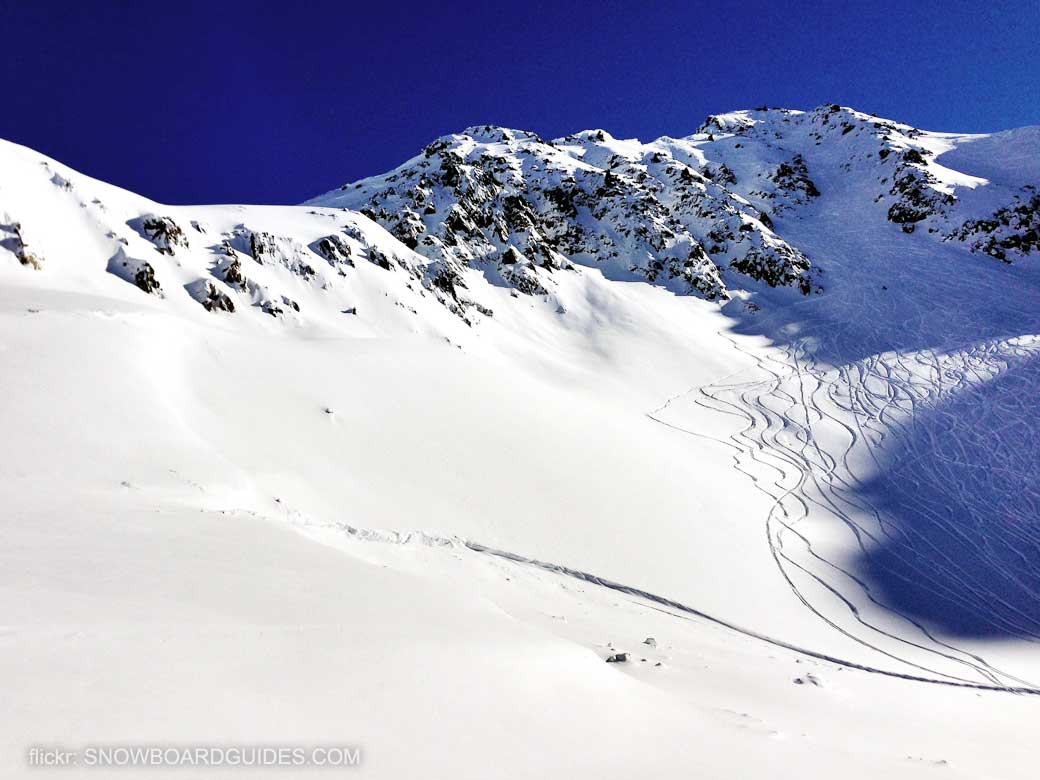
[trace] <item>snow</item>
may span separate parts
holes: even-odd
[[[1030,777],[1037,702],[1037,691],[1036,470],[1040,282],[1034,253],[1006,264],[929,230],[987,214],[1030,181],[1021,170],[1036,129],[980,137],[924,132],[847,109],[808,112],[754,111],[716,116],[717,134],[642,143],[591,130],[558,140],[550,153],[520,131],[478,127],[448,138],[470,152],[496,150],[522,178],[546,163],[597,174],[612,156],[649,169],[654,152],[695,169],[726,164],[737,176],[710,203],[772,212],[776,235],[822,268],[822,293],[806,296],[724,274],[733,297],[725,306],[617,273],[589,258],[553,273],[545,295],[520,292],[480,261],[461,263],[458,298],[430,281],[438,260],[407,248],[380,224],[325,199],[305,206],[164,206],[89,178],[23,147],[0,143],[0,372],[4,546],[0,550],[0,665],[7,681],[0,774],[28,777],[27,746],[114,744],[358,744],[364,777],[826,777]],[[877,155],[881,144],[933,152],[920,167],[957,200],[909,234],[884,218],[892,198],[874,201],[897,163]],[[798,153],[821,195],[804,199],[770,177]],[[169,218],[186,240],[149,238],[147,218]],[[420,157],[343,193],[368,193],[425,158]],[[234,304],[234,312],[204,309],[209,284]],[[134,279],[146,263],[161,286],[149,295]],[[317,244],[332,235],[347,255],[323,255]],[[23,247],[42,259],[37,271],[18,261]],[[247,283],[227,272],[235,259]]]
[[[987,180],[1010,186],[1033,184],[1040,180],[1040,162],[1036,154],[1037,145],[1040,141],[1040,125],[985,135],[961,136],[957,138],[958,143],[941,155],[941,163]]]

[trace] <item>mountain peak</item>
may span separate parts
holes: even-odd
[[[484,124],[486,125],[475,125],[465,128],[460,135],[485,143],[511,143],[521,141],[545,142],[538,135],[532,132],[494,125]]]

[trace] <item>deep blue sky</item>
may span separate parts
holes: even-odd
[[[30,145],[84,172],[167,202],[298,202],[342,183],[393,168],[435,137],[477,123],[492,123],[530,129],[549,137],[600,126],[623,138],[688,134],[709,113],[765,104],[804,108],[834,101],[931,129],[988,131],[1040,122],[1040,0],[873,0],[869,2],[758,0],[704,2],[554,3],[521,0],[505,3],[396,3],[377,0],[291,3],[63,2],[0,0],[0,137]]]

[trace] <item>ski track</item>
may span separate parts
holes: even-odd
[[[1030,383],[990,397],[977,389],[1040,357],[1040,328],[1028,305],[1038,297],[1028,289],[1016,309],[1000,267],[973,257],[977,272],[966,276],[938,268],[934,247],[920,247],[903,237],[867,232],[846,237],[843,275],[828,293],[759,315],[754,325],[773,337],[771,348],[752,350],[739,338],[719,333],[756,365],[674,394],[646,416],[681,433],[710,439],[731,449],[735,467],[773,501],[764,523],[764,539],[783,579],[807,610],[834,630],[895,667],[884,668],[795,644],[660,595],[562,565],[541,561],[472,541],[414,532],[380,532],[337,523],[333,526],[355,540],[460,547],[624,593],[680,619],[698,618],[789,651],[856,670],[914,682],[1022,694],[1040,694],[1040,687],[939,635],[915,617],[891,609],[862,576],[840,560],[829,559],[814,535],[823,527],[831,535],[841,528],[852,548],[863,554],[886,540],[913,533],[913,529],[899,528],[871,501],[865,484],[878,472],[883,473],[896,443],[912,445],[905,455],[947,488],[947,500],[969,504],[980,527],[985,527],[995,506],[970,504],[956,480],[945,478],[948,467],[972,464],[956,437],[944,436],[936,421],[955,427],[966,423],[942,410],[951,399],[975,393],[993,446],[987,474],[1031,474],[1030,448],[1008,447],[1003,433],[1037,394]],[[667,420],[667,413],[685,402],[741,421],[741,429],[722,440]],[[1003,603],[994,626],[1027,641],[1040,641],[1040,633],[1025,615],[1013,622],[1014,605]],[[890,485],[907,507],[933,522],[943,522],[944,507],[925,502],[899,485]],[[949,581],[965,584],[951,560],[941,573],[921,572],[922,582],[937,595],[949,595]],[[1024,545],[1040,545],[1031,528],[1035,514],[1013,519],[1009,532]],[[992,331],[994,301],[1021,324],[1016,336]],[[829,221],[817,214],[817,231],[849,232],[838,216]],[[957,328],[935,313],[952,304],[961,307]],[[888,267],[855,262],[869,251],[889,260]],[[789,339],[778,320],[803,315]],[[889,291],[864,298],[863,289],[877,289],[887,270]],[[1040,594],[1012,572],[1001,572],[1039,598]],[[820,305],[848,315],[829,318],[816,315]],[[910,540],[943,557],[924,536]],[[979,606],[1000,598],[995,593],[978,593]],[[802,235],[802,242],[812,248],[813,235]],[[963,531],[951,525],[945,531],[962,536]],[[920,301],[939,301],[931,310]],[[846,363],[832,358],[853,355]]]
[[[479,555],[506,560],[517,565],[533,567],[555,575],[574,579],[636,598],[647,607],[681,619],[699,619],[751,638],[801,655],[859,671],[913,682],[961,688],[1027,695],[1040,695],[1040,688],[976,682],[953,678],[933,678],[870,666],[804,647],[737,624],[688,605],[638,588],[626,585],[577,569],[524,556],[458,537],[447,537],[420,531],[387,531],[358,528],[342,522],[316,524],[299,518],[292,523],[302,530],[309,528],[333,528],[347,537],[363,542],[402,545],[417,544],[429,547],[462,548]]]
[[[981,408],[984,429],[992,463],[980,467],[992,487],[997,474],[1012,479],[1031,473],[1033,448],[1008,445],[1004,435],[1036,397],[1036,388],[1017,380],[1014,393],[1005,391],[994,397],[976,391],[982,385],[1040,356],[1035,319],[1021,300],[1019,310],[998,269],[980,261],[979,274],[958,275],[955,268],[935,268],[936,256],[918,248],[911,237],[887,236],[877,231],[850,235],[838,215],[817,215],[817,232],[843,236],[846,247],[840,284],[822,297],[763,315],[757,325],[773,335],[773,347],[765,354],[744,349],[739,339],[727,337],[736,349],[756,361],[758,377],[736,382],[736,375],[674,395],[648,415],[652,420],[688,434],[705,436],[661,418],[671,408],[685,401],[741,421],[741,429],[720,442],[733,449],[735,466],[774,502],[765,522],[766,541],[783,578],[804,606],[834,629],[872,651],[958,685],[973,684],[964,674],[980,677],[981,685],[1037,692],[1036,686],[937,636],[921,622],[888,607],[856,572],[820,552],[812,535],[823,518],[829,535],[838,523],[861,554],[901,532],[903,542],[924,547],[944,564],[941,572],[920,571],[923,586],[937,596],[951,596],[949,582],[958,584],[957,597],[972,590],[952,561],[928,539],[904,526],[899,532],[865,494],[866,475],[853,462],[867,460],[883,475],[891,443],[901,442],[916,467],[930,470],[929,484],[943,485],[949,505],[928,504],[896,483],[888,483],[904,506],[931,523],[943,523],[946,506],[968,506],[979,529],[1005,510],[971,496],[948,469],[973,465],[956,435],[942,435],[967,423],[942,409],[951,398],[973,393]],[[995,592],[973,593],[975,607],[990,614],[994,628],[1027,641],[1040,641],[1036,623]],[[1035,511],[1005,519],[1000,531],[1024,546],[1037,546]],[[1027,327],[1018,337],[989,334],[997,305]],[[776,321],[797,309],[807,313],[794,339],[775,338],[787,330]],[[1038,590],[1004,567],[997,574],[1040,600]],[[943,306],[958,306],[960,328],[949,328],[950,318],[941,316]],[[861,256],[890,257],[889,267],[860,263]],[[845,364],[816,356],[866,355]],[[817,306],[827,306],[839,316],[813,318]],[[944,532],[967,539],[962,529],[945,522]],[[1001,564],[989,548],[979,551],[995,567]],[[885,628],[868,613],[885,614]],[[887,292],[876,291],[888,271]],[[812,246],[818,236],[805,234],[803,243]],[[997,603],[1000,612],[985,607]]]

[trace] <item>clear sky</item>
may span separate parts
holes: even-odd
[[[689,134],[708,113],[769,104],[803,109],[833,101],[930,129],[979,132],[1040,123],[1040,0],[875,0],[868,2],[766,0],[659,2],[390,2],[378,0],[319,2],[149,2],[0,0],[0,136],[34,147],[82,171],[168,203],[239,202],[295,203],[355,178],[386,171],[412,156],[433,138],[480,122],[530,129],[548,138],[597,126],[623,138]]]

